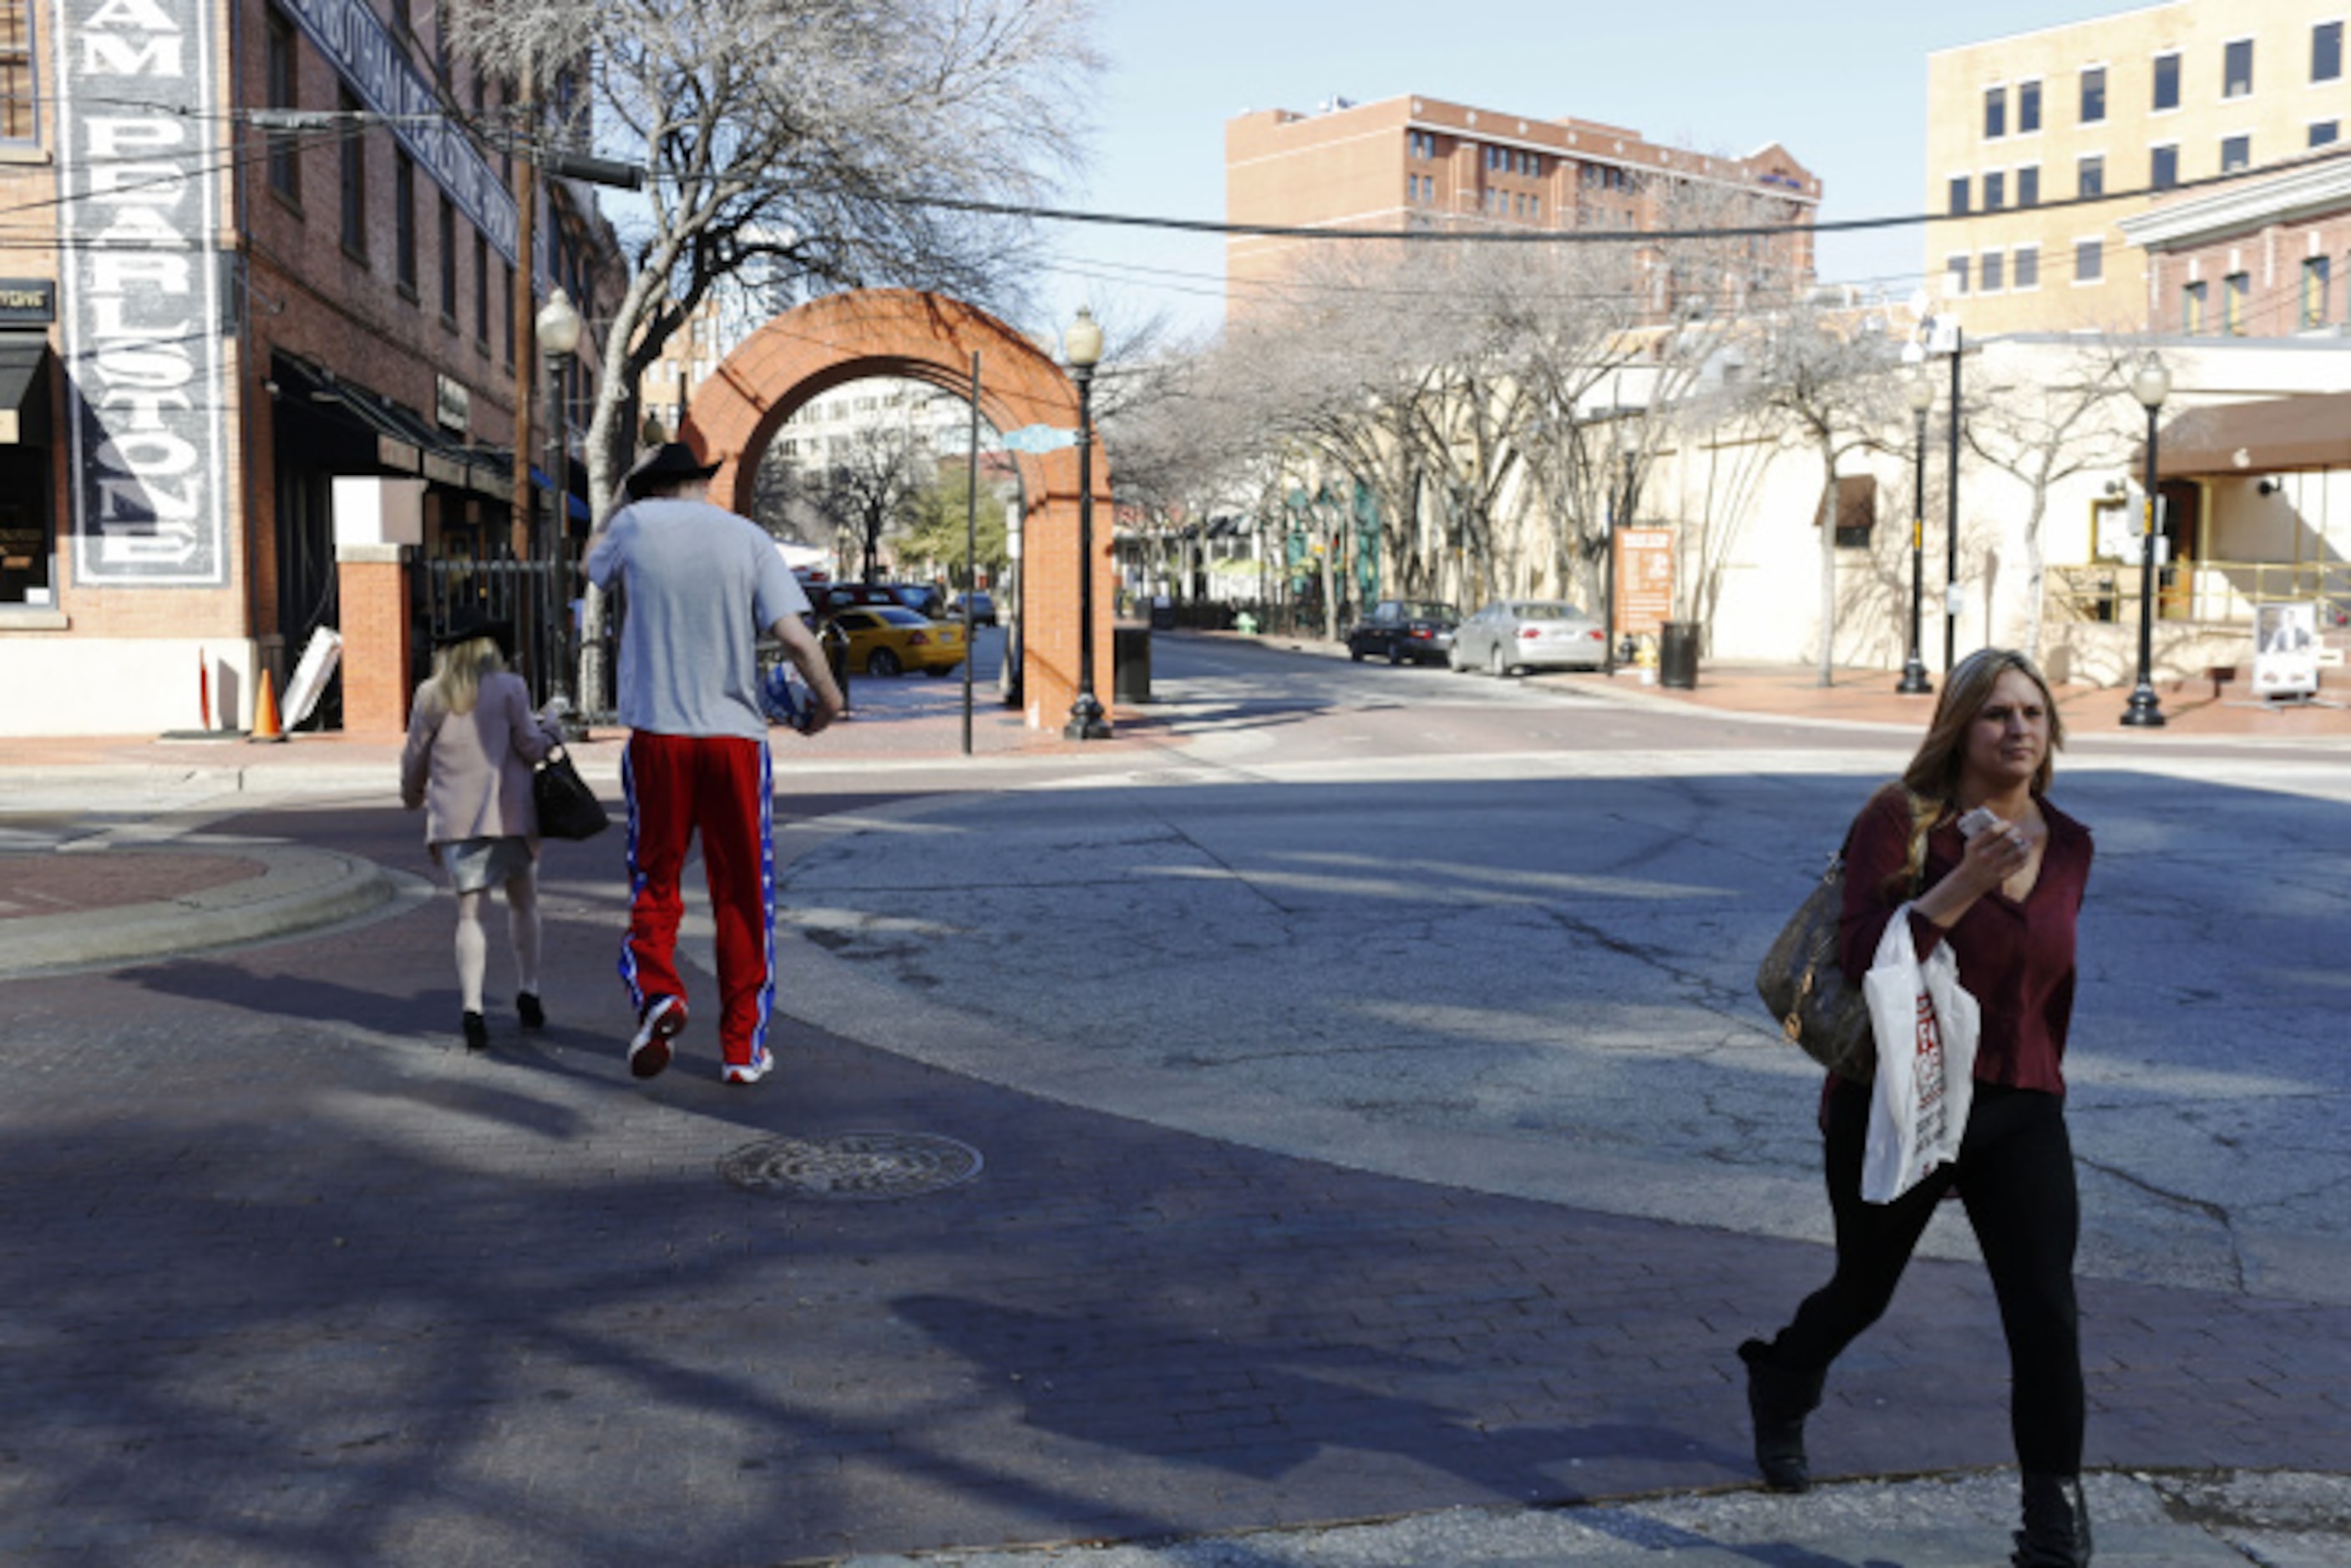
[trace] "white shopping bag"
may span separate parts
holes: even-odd
[[[1958,981],[1956,962],[1948,943],[1939,943],[1923,965],[1916,955],[1907,903],[1889,921],[1864,984],[1876,1044],[1876,1068],[1860,1189],[1865,1202],[1891,1203],[1938,1165],[1957,1159],[1972,1100],[1972,1072],[1980,1028],[1979,1003]]]

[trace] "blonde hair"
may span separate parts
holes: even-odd
[[[2016,650],[1986,648],[1967,656],[1947,677],[1928,730],[1900,780],[1912,822],[1907,862],[1887,884],[1916,887],[1922,874],[1928,834],[1942,816],[1954,808],[1965,753],[1967,731],[1991,700],[1999,678],[2011,669],[2024,675],[2038,690],[2047,715],[2050,742],[2030,785],[2034,794],[2045,794],[2053,775],[2053,754],[2064,743],[2064,727],[2048,682],[2026,655]]]
[[[425,689],[424,698],[449,713],[461,715],[472,712],[477,702],[482,678],[506,670],[506,662],[496,640],[486,636],[439,648],[434,654],[434,673]]]

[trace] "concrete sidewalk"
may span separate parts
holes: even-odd
[[[284,937],[365,915],[400,919],[426,892],[422,883],[361,854],[276,832],[253,832],[237,818],[267,805],[313,797],[388,800],[396,771],[396,741],[306,734],[284,744],[132,739],[0,742],[0,980],[75,970],[109,971],[132,961]],[[1145,1208],[1145,1218],[1088,1219],[1096,1173],[1081,1169],[1071,1189],[1013,1187],[997,1210],[958,1220],[955,1229],[979,1228],[975,1240],[996,1236],[1006,1273],[915,1279],[900,1286],[904,1302],[960,1302],[953,1324],[977,1359],[983,1349],[1018,1369],[1056,1352],[1044,1341],[1073,1336],[1105,1377],[1127,1367],[1126,1399],[1141,1406],[1181,1402],[1201,1378],[1221,1390],[1193,1415],[1221,1424],[1238,1411],[1224,1403],[1223,1382],[1276,1386],[1291,1405],[1362,1403],[1363,1419],[1399,1445],[1386,1460],[1442,1459],[1465,1473],[1508,1475],[1536,1468],[1518,1460],[1531,1431],[1454,1427],[1437,1362],[1479,1357],[1426,1335],[1491,1285],[1445,1275],[1426,1281],[1421,1300],[1410,1294],[1410,1282],[1426,1264],[1406,1246],[1366,1267],[1368,1276],[1384,1279],[1357,1305],[1345,1295],[1364,1283],[1332,1272],[1345,1264],[1354,1216],[1414,1203],[1426,1206],[1406,1229],[1408,1236],[1508,1239],[1513,1246],[1540,1232],[1545,1216],[1535,1207],[1437,1190],[1412,1191],[1316,1170],[1284,1179],[1328,1195],[1329,1213],[1268,1215],[1258,1194],[1295,1161],[1236,1154],[1234,1173],[1217,1177],[1241,1198],[1233,1216],[1213,1215],[1202,1231],[1228,1250],[1207,1254],[1243,1281],[1243,1299],[1255,1307],[1259,1288],[1241,1276],[1253,1257],[1277,1262],[1288,1250],[1313,1279],[1278,1274],[1277,1309],[1311,1317],[1354,1309],[1356,1329],[1369,1343],[1386,1321],[1401,1323],[1393,1355],[1428,1357],[1428,1367],[1401,1374],[1431,1384],[1425,1400],[1369,1399],[1350,1386],[1374,1369],[1271,1359],[1253,1362],[1214,1330],[1196,1341],[1140,1334],[1132,1343],[1099,1343],[1111,1306],[1097,1255],[1151,1261],[1186,1215]],[[2014,1475],[1998,1469],[1838,1482],[1802,1498],[1778,1498],[1751,1487],[1662,1491],[1624,1483],[1566,1493],[1579,1500],[1563,1506],[1451,1509],[1383,1519],[1393,1493],[1378,1473],[1350,1475],[1309,1437],[1281,1431],[1277,1428],[1214,1436],[1219,1456],[1235,1454],[1232,1489],[1275,1481],[1290,1500],[1281,1517],[1351,1522],[1191,1535],[1180,1540],[1098,1544],[1134,1534],[1134,1521],[1155,1517],[1159,1499],[1101,1495],[1097,1542],[1043,1542],[1032,1548],[823,1558],[873,1568],[925,1563],[964,1568],[1020,1568],[1040,1563],[1115,1568],[1351,1568],[1370,1564],[1500,1565],[1771,1563],[1949,1568],[2002,1561],[2014,1511]],[[2351,1564],[2351,1480],[2322,1472],[2199,1470],[2176,1473],[2107,1472],[2091,1480],[2100,1563],[2182,1568],[2256,1562],[2281,1568]],[[826,770],[885,778],[919,769],[930,781],[958,767],[974,782],[1048,776],[1056,771],[1129,766],[1168,741],[1145,713],[1125,714],[1119,740],[1083,747],[1024,731],[1016,716],[993,710],[976,722],[973,758],[959,758],[956,724],[934,719],[901,723],[853,722],[809,744]],[[1704,709],[1738,722],[1826,722],[1920,730],[1932,701],[1896,695],[1888,671],[1843,671],[1824,689],[1810,669],[1706,669],[1693,691],[1643,685],[1637,676],[1547,675],[1531,682],[1634,704],[1674,704]],[[2080,742],[2114,733],[2119,745],[2351,747],[2351,715],[2329,706],[2274,710],[2245,705],[2202,690],[2167,690],[2161,694],[2170,723],[2161,731],[2125,731],[2116,722],[2127,692],[2067,689],[2060,702]],[[1044,1166],[1063,1176],[1091,1142],[1115,1148],[1135,1137],[1111,1117],[1033,1104],[935,1075],[918,1078],[844,1044],[826,1068],[849,1083],[861,1072],[890,1085],[874,1102],[897,1105],[919,1091],[935,1116],[944,1104],[982,1100],[990,1164]],[[588,1127],[611,1115],[599,1137],[630,1149],[645,1116],[671,1109],[628,1094],[608,1051],[552,1055],[548,1103]],[[871,1260],[812,1261],[817,1272],[777,1287],[802,1297],[789,1312],[793,1333],[819,1355],[839,1354],[847,1365],[905,1355],[904,1344],[875,1342],[879,1328],[810,1310],[838,1280],[856,1280]],[[1022,1418],[1007,1430],[1023,1441],[1122,1449],[1124,1426],[1155,1413],[1054,1397],[1051,1382],[1030,1383]],[[1680,1422],[1709,1428],[1735,1469],[1745,1440],[1733,1397],[1687,1385],[1664,1366],[1653,1367],[1656,1431]],[[1686,1271],[1703,1251],[1674,1239],[1675,1228],[1620,1220],[1597,1223],[1596,1251],[1632,1272]],[[1046,1268],[1036,1247],[1071,1250],[1066,1281],[1040,1274],[1043,1298],[1070,1319],[1001,1312],[999,1321],[973,1321],[974,1304]],[[1173,1145],[1137,1139],[1130,1158],[1102,1166],[1158,1174],[1150,1203],[1173,1210],[1182,1203],[1184,1183],[1164,1163]],[[1638,1449],[1659,1439],[1629,1427],[1590,1427],[1611,1477],[1643,1474]],[[302,953],[303,961],[330,964],[348,999],[372,984],[368,954],[332,957],[322,940]],[[621,736],[603,733],[573,749],[585,772],[609,784],[616,775]],[[35,1521],[0,1526],[0,1544],[35,1563],[78,1560],[46,1552]],[[385,1561],[475,1561],[460,1536],[425,1537],[415,1554],[389,1553]],[[390,929],[410,948],[434,953],[445,940],[440,919],[419,918]],[[1096,1476],[1070,1475],[1070,1490],[1092,1494],[1143,1472],[1131,1453]],[[395,1108],[399,1136],[423,1144],[439,1134],[427,1120]],[[430,1092],[457,1100],[468,1065],[461,1056]],[[672,1562],[752,1561],[740,1542],[721,1555],[697,1557],[682,1543]],[[608,1542],[645,1543],[643,1520],[614,1521]],[[1560,1372],[1567,1402],[1603,1397]],[[641,1158],[655,1171],[676,1161],[674,1153],[655,1144]],[[1157,1281],[1166,1292],[1189,1294],[1198,1282],[1179,1275]],[[1434,1421],[1440,1430],[1419,1453],[1411,1430]],[[271,1137],[298,1146],[300,1127],[280,1120]],[[573,1259],[549,1245],[547,1280]],[[1637,1279],[1612,1312],[1636,1312]],[[851,1438],[844,1464],[880,1439]],[[1309,644],[1300,651],[1343,658],[1344,649]],[[508,1327],[519,1338],[541,1333],[527,1319]],[[56,1096],[59,1074],[44,1070],[45,1094]],[[1225,1158],[1186,1145],[1185,1159]],[[511,1562],[545,1561],[545,1554],[516,1550]],[[2201,1327],[2185,1322],[2163,1332],[2200,1334]],[[1863,1418],[1899,1424],[1899,1416],[1880,1410]],[[1201,1286],[1212,1302],[1230,1280]],[[575,1297],[572,1287],[558,1284],[558,1299]],[[486,1144],[468,1158],[494,1158]],[[718,1376],[724,1360],[696,1376]],[[1570,1261],[1566,1275],[1593,1267]],[[99,1245],[84,1229],[79,1245]],[[1640,1351],[1623,1359],[1648,1366]],[[699,1484],[723,1489],[724,1476]],[[0,1499],[10,1479],[0,1469]],[[885,1491],[872,1506],[891,1506]]]

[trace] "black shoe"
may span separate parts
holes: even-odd
[[[2014,1568],[2086,1568],[2092,1559],[2092,1540],[2085,1494],[2078,1476],[2026,1471],[2022,1477],[2022,1501],[2023,1528],[2014,1532],[2015,1551],[2011,1561]]]
[[[1748,1399],[1754,1432],[1755,1457],[1758,1468],[1771,1490],[1788,1493],[1806,1493],[1812,1485],[1803,1437],[1804,1419],[1819,1402],[1825,1372],[1808,1374],[1785,1368],[1774,1359],[1774,1347],[1758,1339],[1743,1342],[1737,1352],[1749,1369]]]
[[[546,1025],[546,1014],[539,997],[532,992],[519,992],[516,998],[516,1005],[521,1024],[526,1028],[539,1029]]]
[[[462,1016],[462,1030],[467,1048],[473,1051],[486,1051],[489,1044],[489,1036],[484,1013],[475,1011],[465,1011]]]

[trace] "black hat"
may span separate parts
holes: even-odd
[[[704,463],[685,442],[664,442],[632,470],[624,480],[624,490],[631,500],[639,499],[660,483],[687,479],[709,479],[721,465],[717,462]]]
[[[513,651],[513,631],[511,622],[501,618],[493,618],[477,610],[460,610],[446,628],[434,635],[432,640],[435,649],[451,647],[482,639],[492,640],[505,657],[511,658]]]

